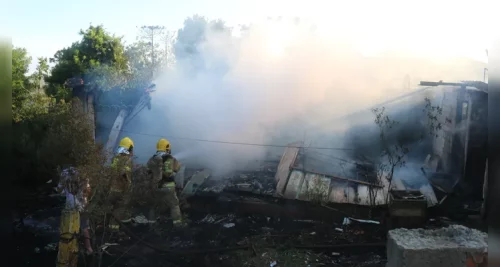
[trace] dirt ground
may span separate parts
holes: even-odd
[[[378,224],[355,224],[345,225],[258,215],[245,215],[232,213],[224,214],[209,213],[192,210],[185,210],[185,216],[189,223],[188,227],[181,230],[174,230],[170,221],[161,221],[153,225],[139,224],[127,224],[126,227],[131,234],[124,236],[105,234],[98,227],[94,236],[96,250],[101,251],[100,255],[86,256],[80,255],[81,266],[100,266],[96,263],[101,262],[101,266],[269,266],[276,260],[276,266],[381,266],[385,264],[384,232]],[[36,194],[26,196],[13,223],[14,231],[14,252],[11,256],[14,264],[8,266],[55,266],[57,251],[59,214],[64,200]],[[369,244],[366,247],[357,244]],[[167,254],[166,250],[175,250]]]
[[[162,220],[152,225],[138,223],[126,225],[125,236],[103,232],[101,228],[97,228],[93,234],[94,248],[98,253],[94,255],[79,257],[81,266],[260,266],[385,266],[386,262],[385,248],[386,228],[381,224],[351,221],[347,224],[343,224],[344,212],[335,215],[340,219],[332,221],[299,219],[279,214],[251,212],[242,213],[237,210],[211,209],[202,210],[191,207],[182,209],[189,225],[181,230],[173,229],[170,220]],[[52,196],[42,190],[37,192],[23,193],[23,197],[16,203],[13,225],[14,235],[12,259],[10,266],[53,266],[56,262],[59,218],[64,199]],[[227,192],[237,196],[243,194],[241,184],[247,193],[259,195],[263,198],[269,198],[275,185],[271,175],[276,170],[265,167],[258,173],[238,173],[234,176],[215,183],[208,182],[199,189],[202,193],[218,195],[225,199],[225,203],[234,203],[237,199],[228,197]],[[435,213],[428,221],[426,228],[443,227],[457,222]],[[482,227],[475,216],[460,223],[475,228]],[[147,215],[147,209],[138,207],[134,210],[134,215]],[[215,202],[208,205],[219,205]]]
[[[168,223],[151,227],[147,226],[131,225],[129,229],[137,235],[119,246],[110,247],[108,252],[115,256],[106,255],[106,262],[120,258],[118,262],[130,266],[269,266],[274,262],[279,266],[383,266],[385,262],[384,233],[379,229],[380,225],[364,225],[360,224],[347,226],[326,224],[318,222],[286,220],[255,215],[242,217],[235,214],[220,215],[196,213],[189,213],[190,223],[189,227],[180,231],[172,229]],[[159,251],[168,249],[179,251],[171,253],[163,253]],[[138,240],[154,245],[154,249]]]

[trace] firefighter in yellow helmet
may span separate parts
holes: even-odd
[[[150,219],[155,219],[154,214],[155,210],[160,212],[166,208],[170,208],[170,213],[174,226],[178,227],[184,225],[182,219],[181,213],[179,205],[179,200],[176,193],[176,186],[174,178],[176,174],[181,168],[180,163],[171,154],[171,149],[170,142],[167,140],[162,138],[157,143],[156,152],[148,161],[147,165],[152,177],[153,186],[158,188],[154,190],[156,191],[158,203],[151,209]],[[182,184],[177,186],[182,187]]]
[[[115,172],[113,179],[111,181],[110,192],[109,197],[113,212],[117,219],[125,223],[131,221],[129,209],[129,197],[132,181],[131,177],[133,164],[132,160],[134,144],[132,140],[128,137],[124,137],[120,142],[115,155],[112,160],[111,166]],[[108,225],[113,230],[118,230],[119,226],[113,218]]]

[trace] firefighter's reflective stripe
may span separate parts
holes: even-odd
[[[116,168],[117,168],[117,166],[119,161],[118,157],[114,157],[112,160],[112,162],[111,167]]]
[[[173,175],[174,173],[174,159],[172,158],[170,158],[166,160],[163,165],[163,170],[164,176],[169,177]]]
[[[118,157],[113,158],[112,162],[111,167],[116,168],[118,168],[119,164],[121,159],[117,156]],[[131,170],[130,166],[129,165],[125,163],[124,166],[123,166],[126,172],[130,172]]]
[[[78,235],[80,228],[80,215],[78,211],[74,210],[63,210],[61,215],[60,226],[60,238],[58,251],[57,264],[58,267],[73,266],[77,267],[78,259]]]
[[[175,182],[169,182],[164,184],[160,187],[163,188],[171,188],[175,187]]]

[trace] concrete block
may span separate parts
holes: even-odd
[[[432,230],[416,229],[406,229],[402,228],[389,231],[387,249],[387,256],[388,262],[386,267],[441,267],[470,266],[472,259],[477,266],[481,266],[487,253],[487,234],[482,232],[459,225],[453,225],[446,228]]]

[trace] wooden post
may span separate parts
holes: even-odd
[[[488,202],[488,159],[486,159],[485,170],[484,174],[483,189],[482,196],[483,194],[483,202],[481,208],[481,216],[483,220],[486,220],[487,219],[488,209],[489,209]]]
[[[89,93],[87,96],[87,104],[86,102],[87,107],[86,111],[87,113],[92,126],[92,130],[94,142],[95,142],[96,130],[96,121],[94,103],[94,95],[93,93]]]

